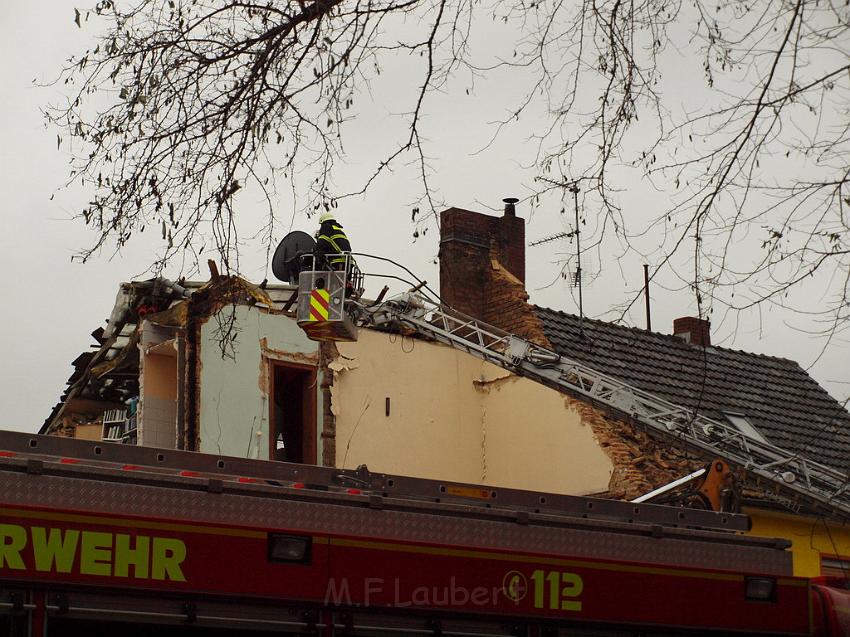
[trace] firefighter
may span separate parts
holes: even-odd
[[[332,270],[344,270],[346,259],[343,253],[351,251],[351,246],[343,228],[335,218],[334,212],[326,212],[319,217],[320,227],[316,235],[317,244],[316,249],[318,254],[322,254]]]

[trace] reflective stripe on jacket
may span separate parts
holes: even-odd
[[[329,263],[333,264],[345,262],[345,257],[340,254],[351,251],[351,245],[342,227],[336,221],[328,221],[321,225],[317,239],[317,246],[320,252],[326,255]]]

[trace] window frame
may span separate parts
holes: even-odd
[[[723,410],[722,412],[727,422],[736,430],[749,439],[767,444],[771,443],[749,420],[745,413]],[[743,427],[734,419],[738,419],[744,423]]]
[[[850,556],[840,555],[829,553],[820,553],[819,567],[821,576],[834,576],[846,578],[850,575]],[[825,567],[831,569],[829,573],[824,572]],[[836,564],[827,565],[825,562],[832,562]]]

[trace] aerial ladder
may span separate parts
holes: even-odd
[[[387,300],[370,302],[363,299],[363,276],[352,254],[347,254],[344,269],[330,270],[312,253],[298,253],[296,265],[290,260],[292,276],[297,272],[298,290],[297,321],[309,338],[319,341],[355,341],[358,327],[372,327],[388,329],[433,340],[470,354],[520,376],[534,380],[560,392],[578,396],[623,415],[665,440],[677,443],[707,458],[716,458],[727,470],[730,466],[745,471],[749,483],[791,510],[806,509],[850,521],[850,477],[842,472],[770,443],[748,437],[733,427],[666,400],[563,356],[552,350],[457,311],[440,302],[436,294],[429,294],[425,282],[417,281],[410,290]]]

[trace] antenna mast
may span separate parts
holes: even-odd
[[[581,252],[580,241],[579,210],[578,198],[579,188],[575,182],[570,186],[569,191],[573,193],[574,197],[575,213],[575,233],[577,249],[576,256],[577,264],[575,276],[575,282],[578,288],[580,325],[583,333],[583,309],[582,286]]]

